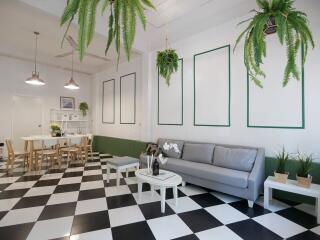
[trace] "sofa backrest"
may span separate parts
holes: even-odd
[[[99,136],[95,135],[94,137],[93,135],[93,151],[103,153],[107,153],[116,156],[128,156],[136,158],[139,158],[140,154],[144,151],[146,150],[147,144],[146,142],[145,142],[134,140],[125,139],[109,137],[105,136]]]

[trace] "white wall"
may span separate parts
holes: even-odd
[[[244,27],[237,27],[237,23],[246,18],[236,19],[229,22],[196,35],[191,36],[179,42],[171,43],[171,47],[177,50],[179,57],[184,59],[184,126],[175,126],[157,125],[158,106],[157,97],[158,92],[156,58],[157,51],[145,54],[141,60],[120,65],[118,73],[115,69],[110,69],[96,75],[93,92],[95,109],[95,119],[94,132],[98,134],[117,137],[154,141],[160,137],[234,144],[257,146],[265,147],[268,156],[272,156],[284,145],[288,151],[295,152],[299,150],[305,152],[314,152],[315,156],[320,158],[320,151],[318,145],[320,141],[320,110],[319,106],[320,98],[320,81],[318,80],[320,59],[319,49],[320,45],[320,31],[318,27],[320,23],[319,13],[320,9],[320,2],[316,0],[297,0],[294,6],[307,13],[316,43],[315,51],[310,50],[305,68],[305,129],[247,128],[247,82],[246,69],[243,63],[243,45],[239,45],[235,53],[231,53],[231,127],[206,127],[193,125],[194,112],[193,107],[194,96],[193,77],[193,55],[198,53],[230,44],[232,49],[239,33]],[[137,72],[137,124],[133,125],[119,125],[119,76],[135,71]],[[116,125],[101,124],[101,93],[102,81],[116,78]],[[286,111],[279,113],[285,116],[291,115],[292,109],[300,106],[292,106]],[[271,119],[273,114],[280,114],[267,112],[262,109],[260,113]],[[274,99],[270,104],[276,105],[282,99]],[[277,67],[283,72],[284,67],[279,63]],[[270,41],[268,49],[274,47]],[[253,1],[252,8],[256,8]],[[281,85],[281,78],[277,84]],[[276,63],[279,59],[273,58]],[[267,72],[269,76],[273,75]]]
[[[38,97],[42,100],[44,109],[42,125],[45,134],[49,134],[50,109],[60,109],[60,96],[73,97],[75,98],[76,106],[77,108],[80,102],[85,101],[89,104],[89,108],[91,108],[91,76],[89,75],[75,73],[74,78],[80,86],[80,89],[72,91],[64,88],[64,84],[70,79],[70,72],[57,68],[41,64],[39,64],[38,69],[40,72],[40,77],[45,81],[46,85],[44,86],[33,86],[29,85],[24,82],[26,78],[30,77],[34,66],[32,62],[6,57],[0,56],[0,137],[0,141],[12,137],[12,114],[13,96],[27,96]]]
[[[130,63],[126,63],[120,64],[117,71],[116,67],[108,69],[99,73],[94,76],[94,80],[92,92],[94,109],[93,116],[95,120],[93,126],[93,134],[104,135],[114,137],[126,138],[131,139],[141,139],[142,124],[143,120],[143,115],[146,113],[143,109],[144,96],[142,78],[142,58],[139,57],[135,59],[132,59]],[[135,72],[136,74],[136,124],[120,124],[120,77]],[[103,81],[109,80],[111,79],[115,79],[115,124],[102,123],[102,87]]]

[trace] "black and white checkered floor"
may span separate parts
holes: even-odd
[[[80,162],[74,161],[60,169],[47,170],[45,165],[40,172],[24,172],[21,161],[17,163],[12,174],[8,176],[5,170],[5,162],[0,162],[0,240],[41,239],[68,239],[117,240],[186,239],[230,240],[237,239],[304,239],[320,239],[320,226],[317,225],[313,207],[305,204],[286,203],[274,200],[272,206],[272,212],[262,208],[262,198],[255,204],[253,209],[248,208],[246,201],[230,196],[191,185],[184,187],[179,187],[179,206],[174,205],[172,191],[167,191],[166,214],[160,214],[160,197],[157,192],[152,198],[149,185],[143,185],[142,202],[138,202],[136,180],[132,171],[127,179],[123,173],[120,187],[115,187],[115,176],[113,172],[111,182],[106,184],[106,160],[105,155],[94,154],[92,159],[83,166]]]

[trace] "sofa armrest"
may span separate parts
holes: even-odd
[[[265,179],[265,151],[263,148],[259,148],[258,150],[253,168],[249,176],[248,183],[249,193],[249,197],[248,195],[249,200],[254,201],[259,197],[260,192],[261,192],[263,187],[263,183]]]

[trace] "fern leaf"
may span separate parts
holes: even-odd
[[[60,21],[60,25],[66,24],[65,23],[70,21],[70,19],[74,18],[74,17],[78,10],[79,6],[79,4],[81,0],[69,0],[65,8],[62,16],[61,17]]]
[[[105,54],[106,56],[109,49],[114,38],[114,18],[112,6],[111,4],[109,19],[109,23],[108,38],[106,47],[105,52]]]
[[[88,0],[81,0],[80,3],[79,8],[78,25],[79,23],[78,38],[78,42],[80,61],[82,61],[84,57],[85,53],[86,44],[87,32],[87,25],[86,23],[88,11],[86,11],[87,7],[88,7],[88,3],[90,4]]]
[[[101,8],[101,15],[103,15],[107,8],[111,5],[111,1],[109,0],[104,0],[103,4]]]
[[[95,32],[96,14],[97,4],[98,4],[100,0],[91,0],[89,4],[88,3],[88,7],[87,11],[88,11],[86,18],[87,18],[86,21],[87,26],[85,27],[88,29],[87,38],[87,47],[88,47],[92,40]]]

